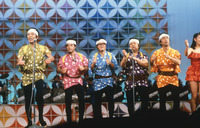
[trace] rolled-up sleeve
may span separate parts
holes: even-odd
[[[115,71],[118,67],[119,69],[119,66],[116,58],[111,52],[112,58],[111,62],[114,64],[114,69]]]
[[[93,72],[91,66],[92,65],[94,56],[92,56],[89,60],[88,69],[88,73],[89,77],[93,77]]]

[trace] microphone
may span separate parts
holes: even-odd
[[[34,43],[38,42],[37,41],[36,37],[34,40]]]
[[[76,63],[76,58],[74,54],[73,62],[74,60]]]
[[[133,53],[133,51],[130,47],[129,49],[129,52],[132,53]]]

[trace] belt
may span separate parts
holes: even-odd
[[[108,78],[113,77],[111,76],[103,76],[95,74],[95,79]]]
[[[158,72],[158,75],[169,76],[173,76],[178,74],[174,72],[176,71],[160,71],[162,72]]]
[[[134,81],[143,80],[147,79],[148,77],[148,75],[144,74],[137,74],[139,75],[134,75]],[[127,75],[126,77],[126,81],[133,81],[133,75]]]
[[[81,77],[82,76],[74,77],[73,77],[66,75],[67,77],[72,78],[76,78],[76,79]]]
[[[34,72],[30,70],[26,70],[25,69],[24,74],[32,74]],[[41,70],[37,70],[36,68],[35,73],[43,73],[43,71]]]

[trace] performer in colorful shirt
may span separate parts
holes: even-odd
[[[130,117],[133,117],[134,112],[133,107],[133,85],[135,86],[135,90],[139,93],[142,103],[141,104],[141,109],[143,110],[147,110],[148,108],[149,95],[148,92],[148,57],[145,53],[139,52],[140,47],[139,40],[137,39],[130,39],[129,42],[129,46],[131,50],[131,52],[127,54],[128,53],[124,50],[122,51],[123,55],[123,58],[120,64],[123,69],[120,74],[122,75],[126,75],[125,88],[127,98],[128,110]],[[132,62],[134,62],[134,70],[133,72],[133,67]],[[134,85],[133,82],[133,73],[134,75]]]
[[[104,39],[100,39],[96,42],[96,46],[98,50],[98,52],[91,56],[91,57],[89,60],[89,67],[88,74],[89,72],[89,77],[94,77],[93,84],[95,93],[94,91],[94,95],[95,99],[93,114],[94,112],[94,118],[102,118],[101,110],[101,106],[102,96],[104,92],[108,101],[109,117],[112,118],[113,116],[114,109],[113,90],[113,80],[112,76],[114,71],[118,68],[118,64],[116,59],[114,55],[106,50],[107,41]]]
[[[34,28],[32,28],[28,30],[27,34],[27,38],[30,44],[28,45],[23,46],[19,49],[18,56],[17,65],[20,65],[19,70],[23,75],[22,76],[22,83],[24,91],[25,99],[25,108],[27,116],[28,122],[27,128],[28,127],[32,125],[31,114],[31,104],[32,98],[31,100],[32,94],[32,83],[35,82],[36,89],[37,91],[36,96],[36,100],[38,105],[39,115],[39,119],[40,123],[42,126],[46,126],[46,122],[43,119],[43,107],[44,103],[43,94],[43,89],[44,77],[45,77],[43,72],[46,70],[46,64],[50,64],[54,59],[55,58],[51,55],[51,51],[48,48],[48,47],[40,45],[36,42],[35,46],[35,81],[33,81],[33,77],[34,49],[34,45],[35,39],[37,40],[39,36],[39,35],[38,31]],[[45,57],[46,56],[49,58],[45,59]]]
[[[187,72],[186,71],[186,76],[185,80],[188,81],[189,81],[190,88],[192,96],[190,102],[192,112],[194,112],[195,111],[197,106],[199,105],[200,101],[200,33],[195,33],[193,37],[193,41],[191,47],[189,48],[188,49],[189,45],[188,40],[185,40],[186,49],[185,50],[185,55],[188,56],[188,59],[191,59],[191,66],[189,66]]]
[[[164,33],[159,36],[159,41],[162,48],[159,49],[154,52],[151,57],[150,62],[152,66],[152,67],[151,71],[157,73],[156,80],[159,94],[160,98],[160,109],[162,110],[166,110],[165,101],[166,103],[166,94],[167,92],[171,92],[173,97],[174,102],[174,106],[173,109],[175,110],[179,110],[179,97],[178,88],[179,86],[178,73],[181,71],[179,66],[181,63],[181,57],[180,53],[176,50],[171,48],[170,45],[170,38],[168,34],[167,34]]]
[[[82,54],[75,51],[76,47],[76,41],[74,40],[69,39],[67,40],[66,41],[66,48],[68,53],[59,59],[59,63],[57,65],[57,72],[62,74],[64,90],[65,90],[65,98],[66,108],[67,118],[67,122],[71,122],[72,121],[71,116],[71,109],[72,99],[73,89],[77,93],[79,105],[79,120],[80,122],[83,118],[85,106],[84,97],[84,95],[83,80],[81,76],[82,75],[88,70],[88,59]]]

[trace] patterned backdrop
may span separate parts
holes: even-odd
[[[51,80],[56,74],[56,65],[60,57],[66,53],[65,44],[65,40],[68,38],[73,38],[78,42],[77,51],[82,52],[87,58],[96,51],[95,41],[100,38],[105,38],[108,42],[107,49],[113,53],[120,63],[122,56],[121,49],[128,49],[128,40],[133,37],[141,40],[141,51],[146,52],[150,56],[152,52],[158,45],[157,43],[159,34],[163,32],[168,32],[167,15],[167,0],[0,0],[0,74],[2,75],[8,73],[9,75],[8,79],[9,85],[9,93],[8,97],[11,102],[15,96],[15,88],[17,90],[21,88],[20,81],[22,74],[18,71],[18,67],[16,64],[17,56],[19,48],[28,43],[26,36],[26,32],[30,27],[34,27],[39,30],[40,34],[39,44],[45,45],[49,47],[52,53],[55,58],[54,62],[50,64],[46,72],[46,78],[45,80],[51,89]],[[0,80],[5,84],[5,78]],[[17,82],[12,82],[12,79]],[[0,100],[2,100],[1,95]]]

